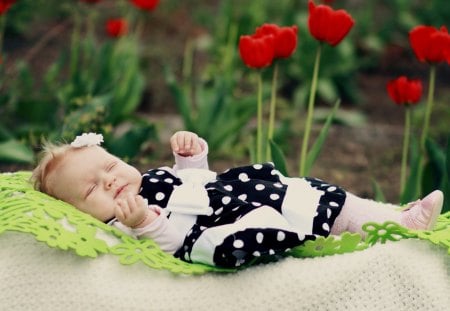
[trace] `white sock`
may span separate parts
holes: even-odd
[[[368,199],[364,199],[347,192],[347,195],[345,203],[339,215],[336,219],[331,229],[331,234],[338,235],[346,231],[357,233],[360,233],[364,238],[366,234],[362,229],[362,225],[368,222],[382,223],[386,221],[392,221],[400,223],[401,219],[401,212],[397,210],[400,206],[386,203],[378,202]]]

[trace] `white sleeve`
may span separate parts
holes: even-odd
[[[204,139],[200,138],[200,143],[202,148],[202,152],[199,154],[192,156],[184,157],[174,153],[175,160],[175,164],[173,168],[175,171],[187,168],[191,168],[208,169],[208,157],[207,159],[208,151],[208,145],[206,141]]]
[[[184,241],[184,234],[181,234],[168,220],[164,211],[163,211],[157,206],[152,205],[148,208],[157,208],[159,211],[159,216],[149,224],[145,227],[132,229],[134,235],[138,238],[142,237],[146,237],[151,239],[155,241],[160,247],[164,251],[173,255],[177,249],[180,248]]]

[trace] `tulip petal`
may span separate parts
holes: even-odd
[[[254,68],[262,68],[271,65],[274,57],[274,38],[272,35],[260,37],[254,36],[244,35],[240,37],[239,46],[239,50],[241,58],[245,64],[249,67]]]
[[[450,36],[445,26],[443,26],[439,29],[429,26],[420,25],[415,27],[410,31],[409,36],[410,43],[415,55],[419,61],[424,62],[437,63],[447,61],[450,65]]]
[[[399,105],[410,104],[414,104],[419,102],[422,95],[422,82],[417,79],[409,79],[405,76],[401,76],[397,78],[388,82],[387,85],[387,91],[389,96],[395,103]]]
[[[312,36],[319,41],[325,42],[333,46],[335,46],[341,42],[349,32],[354,25],[354,21],[350,14],[349,14],[344,10],[339,10],[335,11],[330,7],[326,5],[316,5],[310,0],[308,4],[309,6],[309,13],[308,24],[309,30]]]
[[[1,15],[7,12],[12,5],[17,1],[15,0],[4,0],[0,1],[0,15]]]
[[[350,31],[354,24],[354,20],[345,10],[339,10],[333,13],[332,20],[332,27],[330,27],[330,32],[328,42],[331,46],[335,46],[341,42],[347,35]]]

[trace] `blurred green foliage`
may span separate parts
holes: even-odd
[[[197,49],[201,49],[201,42],[191,42],[186,45],[181,79],[177,79],[174,75],[171,68],[166,68],[166,81],[177,108],[181,116],[186,130],[192,131],[207,140],[211,150],[218,152],[229,149],[242,139],[242,129],[254,115],[256,110],[256,95],[240,97],[235,95],[237,89],[238,91],[236,72],[239,72],[238,58],[235,44],[237,36],[237,28],[232,24],[224,45],[216,39],[209,46],[222,46],[217,51],[217,62],[213,65],[208,66],[204,72],[197,73],[192,62],[193,57]],[[221,36],[213,36],[214,39]]]
[[[0,88],[7,91],[0,96],[1,121],[0,126],[0,160],[5,161],[32,163],[34,151],[40,144],[43,138],[58,141],[71,141],[73,137],[83,132],[102,132],[105,136],[106,146],[118,156],[132,158],[138,155],[143,144],[148,141],[156,138],[155,126],[136,114],[144,89],[145,81],[140,64],[139,43],[135,36],[125,36],[115,40],[100,41],[91,27],[96,21],[96,12],[82,4],[69,10],[66,3],[60,3],[59,9],[49,10],[54,13],[69,12],[68,18],[72,18],[73,29],[69,46],[59,52],[58,58],[47,68],[42,76],[36,77],[26,62],[18,61],[14,73],[14,79],[0,79]],[[12,22],[11,26],[16,32],[24,27],[22,16],[26,16],[25,11],[39,10],[32,1],[22,1],[8,17]],[[13,18],[16,11],[18,19]]]
[[[307,102],[317,43],[309,34],[307,25],[308,13],[307,0],[216,1],[172,0],[161,1],[159,7],[150,14],[137,14],[126,0],[103,1],[98,5],[90,5],[74,0],[20,0],[7,12],[5,38],[13,49],[29,39],[30,33],[42,32],[43,38],[52,25],[65,24],[72,33],[65,46],[56,52],[53,62],[37,74],[26,58],[18,61],[6,68],[7,61],[0,63],[0,162],[33,163],[35,151],[44,137],[53,140],[71,140],[73,136],[85,131],[100,131],[104,133],[107,146],[112,152],[130,159],[138,156],[148,141],[158,139],[157,127],[139,113],[145,95],[159,93],[162,84],[172,96],[167,106],[179,113],[186,129],[195,131],[209,141],[212,154],[225,151],[237,156],[236,150],[248,150],[254,128],[252,121],[256,108],[254,73],[240,61],[237,50],[239,35],[253,33],[256,27],[264,23],[273,23],[284,26],[299,25],[299,44],[296,52],[290,59],[279,62],[280,72],[278,85],[280,110],[274,142],[270,143],[279,161],[284,161],[283,154],[293,149],[288,136],[293,135],[292,124],[301,118]],[[331,6],[347,10],[357,22],[348,37],[336,47],[324,47],[318,83],[318,101],[330,108],[338,98],[346,105],[361,103],[357,83],[358,73],[378,68],[388,48],[393,45],[409,51],[408,32],[415,25],[450,26],[450,2],[446,0],[335,0]],[[150,34],[140,32],[138,26],[159,27],[168,34],[182,27],[180,17],[187,19],[199,31],[190,35],[178,54],[185,55],[181,61],[171,59],[166,55],[174,47],[165,41],[155,42]],[[105,18],[126,16],[130,23],[130,35],[117,39],[107,39],[103,34]],[[442,158],[445,142],[439,137],[437,146],[429,145],[430,157],[442,168]],[[273,68],[266,68],[263,73],[265,83],[269,82]],[[9,50],[5,48],[2,57],[8,61]],[[264,97],[269,98],[268,87],[266,83]],[[165,67],[165,71],[151,68],[157,66]],[[159,64],[151,63],[154,58],[159,59]],[[335,120],[342,114],[337,110]]]

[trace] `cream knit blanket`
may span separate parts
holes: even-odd
[[[36,241],[31,235],[5,231],[0,237],[0,310],[188,310],[365,310],[450,310],[450,258],[446,250],[423,241],[412,239],[370,247],[364,251],[318,258],[286,258],[276,263],[256,266],[236,273],[224,274],[209,273],[199,276],[175,275],[163,270],[154,270],[140,263],[129,266],[121,265],[114,256],[100,256],[94,259],[80,257],[71,252],[65,252]]]

